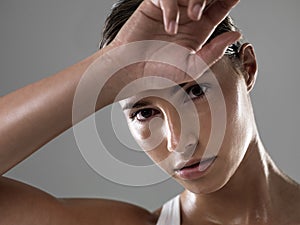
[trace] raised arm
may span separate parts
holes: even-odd
[[[93,61],[106,50],[101,50],[80,62],[54,75],[27,86],[0,98],[0,173],[2,174],[49,141],[64,131],[72,126],[72,106],[75,90],[81,77],[84,72]],[[98,108],[102,108],[99,104]]]
[[[76,91],[84,76],[87,69],[93,64],[97,67],[95,79],[91,79],[86,83],[87,93],[90,87],[97,88],[103,85],[97,77],[105,76],[113,64],[121,61],[128,55],[115,55],[110,52],[130,43],[146,40],[158,40],[176,44],[188,49],[188,54],[184,56],[189,65],[191,57],[185,57],[190,55],[199,56],[210,66],[221,58],[227,46],[239,39],[240,35],[233,32],[220,35],[208,44],[204,45],[215,28],[235,5],[238,0],[226,0],[210,1],[210,6],[202,11],[201,19],[190,14],[196,0],[144,0],[140,6],[122,28],[112,43],[108,44],[106,47],[80,62],[54,75],[32,84],[0,98],[0,174],[4,173],[45,144],[77,122],[94,112],[113,102],[119,90],[128,83],[135,80],[145,73],[137,64],[115,73],[114,78],[110,80],[100,94],[93,110],[86,110],[83,106],[82,113],[73,120],[73,104]],[[114,212],[124,215],[117,218],[109,209],[107,202],[99,201],[60,201],[36,189],[5,178],[0,178],[0,211],[5,213],[0,215],[0,225],[4,216],[7,225],[15,215],[25,224],[49,224],[44,220],[46,215],[53,219],[52,224],[119,224],[121,218],[123,224],[139,224],[141,213],[131,210],[130,206],[118,205],[113,204]],[[165,77],[179,83],[185,81],[184,76],[173,77],[173,70],[163,73]],[[134,212],[136,223],[131,222],[125,215],[130,215],[130,212]],[[172,18],[176,14],[175,29],[169,29]],[[143,49],[142,54],[152,49]],[[27,220],[22,220],[22,216],[31,219]],[[101,221],[100,216],[106,219]],[[123,48],[120,53],[125,53]]]
[[[226,33],[219,36],[203,48],[204,44],[214,29],[237,3],[237,0],[229,0],[209,1],[210,5],[207,9],[202,8],[198,9],[197,14],[193,13],[192,7],[199,5],[205,6],[208,1],[198,0],[180,0],[176,1],[162,0],[145,0],[123,27],[113,42],[106,47],[80,62],[54,75],[20,89],[0,99],[0,174],[4,173],[46,143],[64,131],[72,126],[72,109],[75,91],[85,71],[97,58],[98,62],[97,68],[98,76],[103,76],[102,72],[109,70],[115,61],[119,63],[127,52],[119,51],[119,55],[111,55],[107,63],[100,62],[102,57],[105,61],[105,56],[110,50],[133,42],[145,40],[158,40],[175,43],[196,52],[208,65],[212,65],[222,56],[227,46],[239,38],[239,33]],[[120,87],[134,80],[146,71],[139,71],[139,66],[133,66],[131,71],[122,72],[111,81],[109,88],[101,92],[95,110],[99,110],[104,106],[112,103]],[[94,112],[83,110],[83,114],[76,118],[76,122]],[[183,77],[175,78],[165,73],[166,77],[177,82],[183,82]],[[175,30],[170,31],[170,23],[174,25],[174,15],[176,15]],[[164,31],[169,31],[170,35]]]

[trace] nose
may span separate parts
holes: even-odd
[[[176,110],[172,110],[170,113],[170,111],[166,113],[166,133],[167,145],[167,149],[171,152],[180,150],[177,148],[179,147],[180,139],[181,127],[181,123],[180,118]]]
[[[165,112],[165,131],[167,143],[167,148],[169,152],[187,153],[187,151],[193,151],[197,143],[197,138],[193,134],[192,129],[191,129],[193,125],[190,121],[183,118],[180,118],[180,115],[174,107],[170,107]],[[184,123],[183,125],[180,123]]]

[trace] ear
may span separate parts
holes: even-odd
[[[239,52],[239,57],[241,61],[242,66],[242,70],[247,87],[248,92],[250,92],[254,86],[256,80],[257,74],[257,63],[255,53],[252,45],[248,43],[246,43],[242,45]]]

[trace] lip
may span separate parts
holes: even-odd
[[[181,178],[185,180],[192,180],[197,179],[205,175],[205,174],[214,162],[216,160],[217,156],[213,156],[208,158],[195,160],[191,160],[186,163],[182,163],[176,168],[180,168],[179,169],[175,169],[175,174],[179,176]]]

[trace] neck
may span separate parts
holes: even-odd
[[[217,191],[209,194],[197,194],[190,192],[187,190],[183,192],[181,196],[182,214],[182,224],[199,224],[199,222],[204,221],[214,224],[263,224],[267,223],[274,212],[272,205],[274,204],[274,200],[273,196],[278,196],[278,192],[271,187],[276,187],[279,185],[274,185],[274,182],[279,183],[281,179],[277,177],[282,177],[267,154],[260,140],[256,140],[249,145],[248,150],[242,162],[237,170],[226,185]]]

